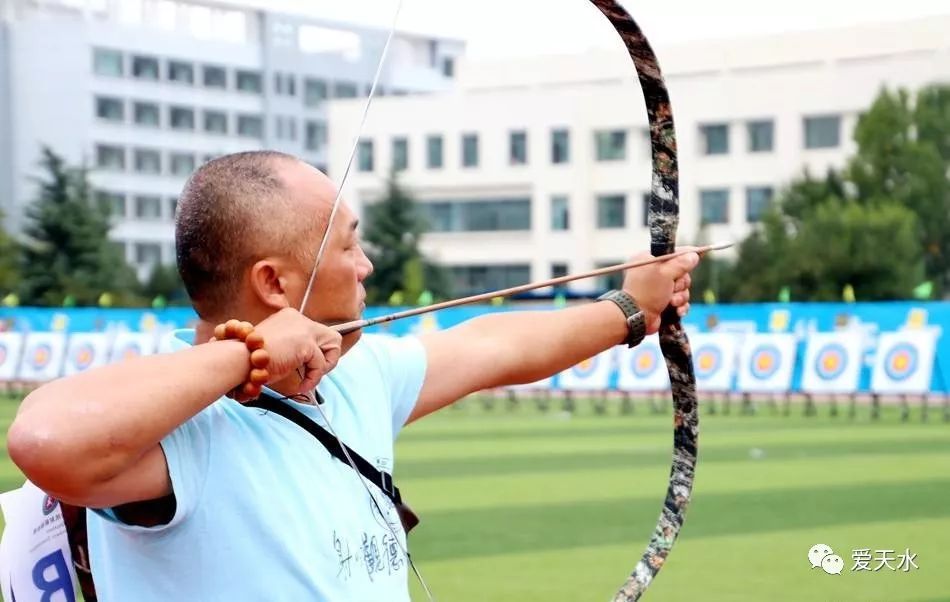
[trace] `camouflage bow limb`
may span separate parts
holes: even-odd
[[[638,600],[662,567],[680,531],[691,495],[697,456],[698,414],[694,373],[689,342],[675,309],[669,306],[664,312],[659,333],[660,345],[670,376],[674,413],[673,456],[668,490],[654,533],[641,559],[614,598],[613,602],[629,602]],[[617,0],[589,0],[610,22],[625,44],[636,69],[646,105],[650,127],[653,167],[649,222],[651,233],[651,252],[654,256],[674,252],[679,210],[677,150],[672,112],[669,97],[656,55],[637,24]]]

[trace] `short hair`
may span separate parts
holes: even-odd
[[[286,184],[279,174],[279,165],[301,160],[291,155],[275,151],[260,150],[234,153],[211,160],[197,169],[185,184],[177,206],[175,242],[178,271],[195,310],[202,319],[214,318],[227,311],[236,300],[245,268],[266,254],[286,253],[300,258],[299,235],[303,227],[313,227],[310,220],[279,219],[280,214],[293,215]]]

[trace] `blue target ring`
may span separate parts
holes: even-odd
[[[825,346],[816,354],[815,365],[814,367],[818,376],[824,380],[833,380],[839,377],[846,370],[848,363],[848,357],[847,350],[840,344],[836,343],[832,343]]]
[[[659,357],[656,349],[652,346],[636,350],[631,359],[631,369],[634,375],[640,378],[644,378],[652,375],[656,370],[659,364]]]
[[[584,378],[588,377],[593,374],[597,367],[598,361],[597,356],[583,360],[572,367],[572,371],[577,377]]]
[[[891,349],[885,358],[884,365],[885,372],[891,380],[900,381],[905,380],[911,376],[917,370],[918,364],[918,353],[916,348],[912,345],[908,343],[900,343]]]
[[[750,358],[750,370],[752,375],[759,380],[766,380],[772,377],[779,369],[781,365],[781,356],[777,347],[767,344],[760,346],[753,351]]]
[[[695,367],[696,377],[702,379],[707,379],[713,376],[721,368],[722,354],[718,347],[711,345],[705,345],[698,349],[695,355]]]

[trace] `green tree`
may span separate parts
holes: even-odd
[[[4,296],[8,293],[13,291],[19,284],[19,272],[17,262],[19,251],[16,241],[7,231],[3,225],[3,215],[0,211],[0,297]]]
[[[406,302],[413,303],[423,290],[428,290],[437,298],[446,298],[450,293],[444,270],[424,257],[419,248],[419,242],[427,227],[414,200],[398,182],[393,173],[388,180],[383,197],[377,202],[366,206],[366,224],[364,238],[367,245],[367,254],[374,265],[374,272],[367,284],[367,303],[387,303],[394,292],[401,291]]]
[[[25,238],[21,247],[21,300],[24,304],[59,306],[66,297],[72,297],[78,305],[95,305],[103,292],[110,292],[117,305],[137,305],[141,303],[139,292],[140,286],[133,269],[125,263],[117,248],[107,240],[110,227],[108,211],[98,203],[85,167],[71,167],[51,149],[44,147],[40,163],[45,175],[37,180],[38,196],[26,210]]]
[[[885,300],[911,297],[919,284],[929,278],[938,295],[950,293],[950,140],[950,86],[930,86],[918,92],[915,104],[907,90],[882,90],[854,130],[857,151],[840,171],[832,169],[818,178],[805,171],[777,195],[775,206],[739,247],[737,258],[731,265],[715,264],[720,300],[749,301],[773,300],[786,285],[794,300],[840,300],[843,288],[851,284],[858,300]]]
[[[143,287],[143,294],[150,300],[161,296],[171,305],[181,305],[189,302],[185,288],[176,266],[172,265],[156,264],[153,268]]]

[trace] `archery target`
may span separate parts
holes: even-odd
[[[722,362],[722,354],[719,348],[712,345],[704,345],[696,351],[694,363],[694,369],[697,380],[704,380],[708,379],[712,376],[721,368]]]
[[[31,381],[41,381],[50,380],[59,377],[66,350],[66,339],[65,334],[58,332],[36,332],[27,336],[23,356],[20,363],[19,372],[19,378]]]
[[[782,359],[779,350],[774,345],[768,344],[757,347],[753,352],[750,359],[750,372],[756,379],[763,380],[767,380],[776,374],[782,364]]]
[[[620,348],[619,371],[617,385],[620,390],[631,391],[647,391],[652,392],[669,390],[669,377],[659,344],[658,334],[648,336],[638,345],[632,348]]]
[[[914,346],[907,343],[902,343],[895,346],[886,354],[884,362],[884,369],[891,380],[898,381],[903,381],[907,379],[917,370],[919,361],[918,356],[918,351]]]
[[[6,345],[0,340],[0,367],[6,362],[7,356],[7,349]]]
[[[853,331],[836,331],[823,333],[811,333],[808,338],[802,374],[801,389],[806,392],[815,393],[852,393],[858,391],[862,362],[863,339],[861,335]]]
[[[157,339],[154,333],[141,333],[123,332],[116,335],[110,356],[110,362],[114,363],[128,360],[141,356],[152,354],[156,352]]]
[[[95,357],[95,352],[91,345],[87,343],[82,343],[74,352],[72,358],[73,363],[78,369],[83,370],[87,369],[92,363]]]
[[[610,349],[595,356],[583,360],[558,374],[558,388],[565,390],[581,390],[585,391],[598,390],[605,390],[609,387],[609,383],[614,357],[614,350]]]
[[[659,349],[652,346],[641,348],[634,348],[634,352],[631,356],[630,361],[630,367],[633,374],[638,378],[649,378],[658,368],[660,364],[660,360]]]
[[[872,391],[884,393],[925,393],[931,390],[935,359],[936,343],[939,332],[935,329],[916,329],[885,333],[879,337],[871,385]]]
[[[819,378],[823,380],[833,380],[837,378],[844,372],[848,365],[848,356],[847,352],[842,345],[835,343],[827,345],[818,352],[815,361],[814,369]]]
[[[63,371],[64,375],[71,375],[104,365],[107,361],[108,351],[108,334],[96,332],[73,333],[68,342],[67,357]]]
[[[787,392],[791,386],[796,346],[796,339],[794,335],[787,333],[772,334],[757,333],[746,335],[739,351],[739,376],[737,384],[739,391],[746,392],[774,393]]]
[[[21,333],[8,332],[0,333],[0,380],[12,380],[16,377],[18,366],[18,361],[23,344],[23,337]]]

